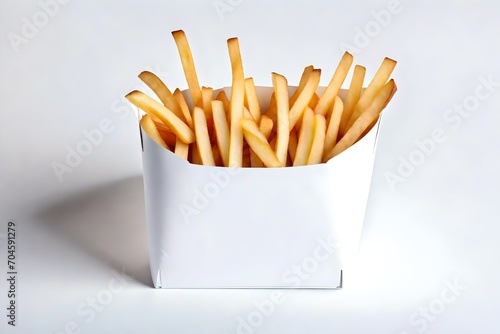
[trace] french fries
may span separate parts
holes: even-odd
[[[314,113],[311,108],[307,108],[304,113],[304,117],[302,122],[298,139],[297,147],[295,153],[295,157],[293,162],[293,166],[301,166],[306,165],[309,158],[314,137]]]
[[[277,130],[276,145],[275,152],[282,166],[286,165],[289,137],[289,109],[288,88],[287,81],[285,77],[274,72],[272,75],[274,89],[276,96]]]
[[[142,128],[150,138],[160,145],[169,150],[171,150],[171,148],[167,145],[165,141],[162,137],[152,118],[148,115],[147,114],[140,120],[140,124]]]
[[[179,139],[185,143],[192,143],[195,139],[193,131],[180,119],[169,109],[154,99],[139,91],[133,91],[125,96],[129,101],[147,113],[152,115],[158,118],[176,134]]]
[[[318,164],[322,162],[323,152],[324,147],[325,143],[326,129],[326,120],[324,116],[320,114],[314,114],[314,134],[309,156],[307,161],[307,165]]]
[[[229,165],[229,155],[230,139],[230,135],[228,123],[224,109],[224,103],[221,101],[215,100],[211,102],[212,106],[212,110],[213,114],[214,126],[216,134],[217,143],[224,167]]]
[[[281,167],[282,164],[269,144],[263,133],[259,129],[257,125],[254,120],[246,119],[241,118],[239,123],[243,130],[243,133],[249,145],[253,151],[267,167]]]
[[[244,74],[240,51],[238,39],[232,38],[227,41],[229,54],[231,62],[232,74],[232,88],[230,100],[230,108],[229,112],[230,118],[230,136],[229,159],[228,167],[242,167],[243,151],[243,133],[239,122],[243,117],[244,101],[245,93]]]
[[[345,52],[339,63],[339,64],[333,75],[331,80],[319,100],[314,110],[315,112],[320,114],[325,115],[335,96],[337,96],[340,89],[343,83],[352,64],[353,60],[353,56],[349,53]]]
[[[180,157],[186,160],[188,159],[189,149],[189,144],[187,144],[183,142],[178,138],[177,137],[175,144],[175,149],[174,153]]]
[[[210,142],[205,113],[202,109],[198,107],[194,107],[193,114],[193,120],[195,131],[197,148],[200,159],[203,165],[215,166],[215,163]]]
[[[311,72],[308,79],[305,84],[294,103],[289,112],[289,119],[290,117],[289,126],[289,131],[293,128],[301,116],[304,111],[308,106],[316,91],[320,80],[321,70],[317,69]]]
[[[363,91],[366,69],[362,66],[355,64],[350,85],[344,100],[338,95],[353,63],[353,55],[345,52],[323,92],[318,88],[322,72],[311,65],[304,68],[299,84],[290,96],[288,82],[284,75],[271,73],[273,92],[268,105],[260,105],[256,86],[252,77],[245,78],[238,38],[229,38],[227,42],[232,78],[231,91],[215,90],[209,87],[200,86],[191,50],[184,32],[180,30],[172,32],[179,54],[191,97],[187,102],[182,92],[178,88],[172,93],[162,80],[153,73],[144,71],[138,77],[153,90],[159,100],[154,99],[139,91],[133,91],[125,96],[134,105],[144,111],[140,124],[145,133],[158,144],[194,164],[229,167],[275,167],[300,166],[325,163],[347,149],[361,139],[376,123],[382,111],[387,105],[398,88],[390,77],[396,65],[396,61],[385,58],[367,88]]]
[[[181,30],[172,32],[175,41],[179,52],[182,65],[185,75],[189,89],[194,105],[198,107],[203,107],[203,101],[202,94],[197,75],[191,50],[184,31]]]
[[[193,127],[192,117],[189,108],[182,92],[177,88],[174,92],[173,95],[179,105],[180,106],[185,119],[188,126],[192,129]]]
[[[248,78],[246,79],[245,80],[245,101],[246,101],[248,105],[248,109],[253,118],[256,122],[260,122],[261,114],[261,112],[257,94],[253,78]]]
[[[382,89],[378,95],[376,96],[371,105],[367,108],[365,112],[360,115],[339,142],[334,147],[326,156],[325,161],[327,161],[342,152],[353,144],[359,139],[361,135],[371,124],[377,118],[396,88],[394,80],[390,80]]]
[[[159,98],[164,105],[175,114],[178,118],[187,123],[187,120],[179,104],[171,92],[161,79],[154,74],[145,70],[144,72],[140,73],[139,77],[146,85],[150,87],[153,91]]]
[[[345,134],[349,120],[359,100],[361,93],[365,75],[366,71],[365,67],[358,65],[356,65],[354,69],[353,76],[344,104],[344,108],[339,126],[338,134],[341,138]]]
[[[324,146],[324,153],[329,152],[335,145],[337,141],[338,133],[340,124],[344,111],[344,104],[342,100],[336,95],[334,102],[331,115],[328,124],[326,136]]]
[[[154,118],[149,115],[148,115],[153,121],[160,135],[165,142],[169,147],[175,147],[178,138],[170,129],[170,128],[163,124],[159,119],[155,120]]]
[[[352,115],[351,116],[347,126],[349,129],[352,125],[358,118],[370,105],[382,88],[389,78],[396,65],[396,61],[389,58],[385,58],[379,69],[370,83],[366,89],[360,97]]]

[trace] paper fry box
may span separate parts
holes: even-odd
[[[191,164],[155,143],[142,130],[144,180],[151,272],[155,288],[342,288],[342,272],[348,260],[357,252],[371,180],[378,125],[354,145],[327,163],[300,167],[266,168],[234,168],[202,166]],[[266,110],[273,88],[257,87],[262,109]]]

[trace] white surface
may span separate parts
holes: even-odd
[[[121,109],[122,96],[140,83],[136,75],[145,68],[155,71],[172,87],[186,87],[170,31],[184,28],[191,43],[202,84],[217,87],[230,83],[230,69],[225,42],[228,37],[239,36],[246,74],[254,76],[257,85],[270,85],[270,71],[285,74],[291,83],[297,83],[303,67],[312,64],[323,69],[322,84],[326,84],[341,55],[343,43],[353,44],[357,28],[363,29],[375,21],[372,12],[388,8],[385,1],[344,2],[310,1],[269,2],[265,1],[232,1],[234,8],[220,19],[212,1],[165,3],[157,1],[70,1],[16,53],[9,43],[8,32],[21,33],[24,16],[30,19],[41,9],[37,1],[3,1],[0,6],[0,126],[0,215],[3,227],[9,217],[18,220],[19,308],[17,329],[7,328],[4,316],[0,317],[1,333],[60,333],[71,320],[77,323],[81,333],[140,333],[237,333],[240,319],[264,320],[258,327],[246,328],[247,333],[497,333],[500,293],[498,201],[500,86],[496,86],[460,124],[456,118],[445,120],[449,108],[471,101],[482,76],[500,83],[498,1],[401,1],[402,10],[355,55],[355,61],[367,67],[367,78],[371,78],[385,55],[399,60],[394,76],[399,89],[384,117],[358,262],[342,291],[286,291],[283,296],[274,296],[274,308],[259,318],[257,303],[270,298],[271,290],[152,290],[147,255],[138,130],[131,110]],[[75,148],[85,137],[81,131],[96,128],[105,117],[115,126],[80,164],[59,183],[50,163],[65,160],[67,146]],[[423,140],[440,128],[446,137],[422,163],[392,190],[385,178],[386,172],[397,172],[400,157],[417,156],[415,140]],[[94,318],[88,305],[96,296],[107,305],[97,305]],[[6,301],[6,286],[2,278],[0,303]],[[464,289],[453,292],[448,286],[456,280]],[[112,273],[124,269],[126,285]],[[421,316],[429,307],[438,315]]]

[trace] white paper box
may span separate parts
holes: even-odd
[[[191,164],[158,145],[142,131],[144,181],[151,270],[154,286],[160,288],[342,288],[342,271],[348,261],[357,252],[371,180],[378,123],[366,136],[350,148],[325,164],[297,167],[275,168],[238,168],[210,167]],[[256,87],[263,107],[268,104],[272,88]]]

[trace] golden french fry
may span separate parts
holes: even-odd
[[[385,108],[389,103],[392,99],[397,90],[397,86],[394,82],[394,86],[391,92],[389,97],[386,101],[382,109],[386,109]]]
[[[314,69],[312,65],[305,67],[300,80],[299,84],[297,88],[290,98],[289,106],[293,106],[296,101],[302,92],[309,79],[310,76]],[[274,124],[276,125],[276,105],[275,92],[272,93],[268,109],[265,114],[266,116],[270,117]]]
[[[328,124],[325,141],[324,146],[324,155],[331,151],[336,144],[340,121],[343,114],[344,105],[342,99],[338,96],[336,96],[333,104],[331,117],[330,118]]]
[[[185,34],[183,30],[173,31],[172,34],[178,49],[183,69],[194,106],[202,108],[203,106],[203,100],[201,91],[195,67],[193,58],[190,47]]]
[[[259,139],[247,131],[243,130],[243,134],[245,138],[253,153],[260,160],[253,160],[254,167],[282,167],[280,162],[276,156],[276,155],[271,147],[268,142],[265,142]],[[252,165],[252,161],[250,161],[250,165]]]
[[[268,143],[264,135],[259,129],[257,125],[254,120],[248,119],[240,119],[239,123],[240,123],[246,141],[250,147],[261,160],[267,167],[281,167],[282,165],[278,159],[276,155]]]
[[[338,93],[343,83],[352,64],[353,60],[353,56],[349,53],[345,52],[339,63],[337,68],[334,73],[330,82],[321,96],[313,112],[325,115],[327,112],[333,100]]]
[[[357,64],[354,68],[352,80],[348,91],[345,99],[344,108],[339,126],[338,137],[339,140],[344,135],[347,130],[347,125],[356,105],[358,103],[361,93],[364,81],[365,74],[366,72],[366,68]]]
[[[189,106],[188,106],[183,94],[180,90],[181,89],[176,88],[173,94],[181,109],[187,124],[192,130],[193,128],[193,123],[191,114],[189,110]]]
[[[153,114],[149,114],[149,115],[154,122],[156,123],[160,123],[166,127],[167,128],[159,118]]]
[[[310,153],[313,140],[314,130],[314,111],[309,108],[305,109],[303,117],[300,131],[298,141],[295,157],[293,162],[293,166],[302,166],[307,164]]]
[[[378,118],[380,113],[397,88],[395,84],[394,80],[390,80],[376,96],[372,103],[358,118],[342,138],[325,157],[325,162],[339,154],[355,143],[365,130],[372,122]]]
[[[317,164],[321,163],[322,161],[326,132],[326,120],[324,116],[320,114],[314,114],[314,134],[310,152],[307,163],[308,165]]]
[[[289,130],[289,126],[290,122],[289,117],[289,108],[288,85],[285,77],[274,72],[272,75],[273,86],[275,91],[277,112],[277,135],[275,152],[282,166],[285,166],[288,152]]]
[[[305,109],[308,105],[318,86],[320,81],[321,70],[315,68],[311,73],[302,91],[291,108],[289,112],[289,130],[293,129],[298,120],[302,115]]]
[[[295,94],[295,99],[300,95],[301,91],[305,86],[307,82],[309,79],[310,74],[312,73],[314,69],[313,65],[309,65],[304,68],[303,72],[299,81],[299,84],[296,91],[292,96],[291,99],[293,99]]]
[[[214,97],[213,88],[209,87],[202,87],[203,107],[203,111],[204,109],[206,119],[208,131],[211,142],[215,142],[215,135],[214,126],[211,103],[214,99]]]
[[[262,141],[267,142],[267,140],[265,136],[261,131],[255,120],[251,119],[241,119],[239,123],[240,123],[241,128],[257,138],[258,139]]]
[[[366,135],[376,124],[380,116],[373,120],[372,122],[362,134],[357,140],[358,141]],[[382,109],[386,109],[385,108],[388,104],[397,90],[397,89],[396,85],[395,85],[388,99]]]
[[[216,98],[216,100],[221,101],[223,104],[224,110],[226,114],[226,119],[227,117],[228,122],[230,122],[230,116],[229,112],[230,108],[230,103],[226,93],[224,90],[221,90],[218,94]]]
[[[313,96],[312,96],[308,106],[312,109],[313,109],[313,111],[316,106],[319,100],[319,98],[318,94],[314,93]]]
[[[243,115],[245,90],[244,81],[244,73],[238,39],[233,37],[227,41],[229,55],[231,60],[232,76],[232,88],[230,102],[230,136],[229,159],[229,167],[242,167],[242,162],[243,138],[243,133],[239,122]]]
[[[188,160],[189,148],[189,144],[187,144],[183,142],[178,138],[176,138],[175,149],[174,153],[184,159]]]
[[[254,120],[258,123],[260,122],[261,114],[261,112],[256,90],[253,78],[250,77],[245,79],[245,101],[246,101],[248,105],[248,109]]]
[[[306,67],[305,67],[301,76],[298,87],[297,88],[290,98],[290,105],[293,106],[296,101],[302,92],[302,91],[306,85],[306,84],[309,80],[309,77],[315,68],[311,65],[310,65]]]
[[[271,119],[267,116],[266,115],[262,115],[260,121],[259,129],[265,137],[267,141],[269,139],[273,129],[273,123]],[[264,167],[263,163],[257,155],[251,149],[250,155],[251,163],[252,167]]]
[[[162,103],[178,117],[178,118],[187,123],[186,119],[179,104],[169,89],[159,77],[152,73],[147,71],[144,71],[139,74],[139,78],[156,94]]]
[[[147,114],[141,118],[140,123],[141,127],[148,136],[154,141],[158,144],[165,148],[169,150],[171,150],[171,149],[166,143],[163,139],[158,130],[154,122],[151,117]]]
[[[246,107],[243,107],[243,118],[251,119],[255,120],[253,116],[250,112]]]
[[[392,73],[397,63],[397,62],[391,59],[386,57],[379,68],[372,80],[368,86],[361,95],[357,103],[348,123],[346,131],[352,126],[357,119],[371,104],[381,90],[384,86]]]
[[[162,138],[169,147],[175,147],[177,138],[175,134],[164,124],[159,120],[160,121],[154,121],[155,124]],[[149,116],[153,119],[154,118],[150,116],[152,115],[146,114]]]
[[[380,117],[376,117],[370,124],[363,132],[358,138],[356,141],[356,142],[363,138],[372,128],[376,125],[379,118]]]
[[[223,102],[216,100],[211,102],[213,115],[214,125],[218,148],[222,159],[223,165],[227,167],[229,164],[229,156],[230,136],[228,123],[226,118],[226,114],[224,109]]]
[[[196,138],[196,142],[200,159],[203,165],[211,166],[215,166],[214,158],[212,153],[212,149],[208,132],[207,124],[204,111],[198,107],[194,107],[193,114],[193,120]]]
[[[197,143],[192,143],[188,145],[190,145],[190,149],[189,150],[191,154],[191,160],[190,160],[192,164],[202,165],[203,164],[201,160],[197,146]]]
[[[295,129],[291,129],[290,134],[288,152],[293,164],[293,160],[295,159],[296,149],[297,151],[297,146],[298,142],[297,133]]]
[[[259,126],[260,131],[263,133],[267,140],[268,140],[272,132],[273,126],[273,121],[267,116],[262,114]]]
[[[204,86],[200,89],[202,90],[203,106],[203,110],[205,111],[205,115],[207,118],[207,120],[212,118],[211,112],[212,112],[211,102],[214,100],[214,92],[213,88],[209,87],[204,87]]]
[[[275,92],[273,92],[271,96],[268,108],[265,114],[268,117],[272,120],[275,125],[276,121],[276,105]]]
[[[272,140],[268,141],[270,146],[275,153],[276,143],[277,136],[273,136],[275,137],[269,138]]]
[[[214,159],[216,167],[217,166],[222,167],[224,166],[223,163],[221,155],[219,150],[217,146],[218,145],[213,145],[212,148],[212,152]]]
[[[195,139],[193,131],[169,109],[156,100],[139,91],[134,91],[126,95],[126,98],[133,104],[147,113],[155,115],[157,117],[166,125],[185,143],[192,143]]]
[[[253,150],[250,150],[250,166],[254,168],[259,168],[264,167],[264,164]]]

